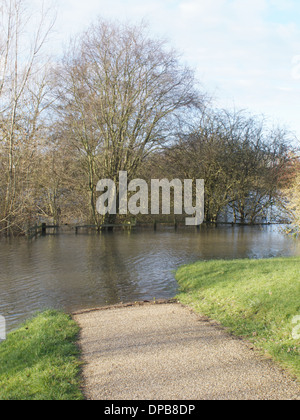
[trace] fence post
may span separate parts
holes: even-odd
[[[42,236],[46,236],[46,229],[47,231],[46,225],[47,227],[46,223],[42,223]]]

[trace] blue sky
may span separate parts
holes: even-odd
[[[256,114],[262,113],[272,121],[288,126],[300,137],[300,0],[111,0],[53,0],[56,4],[58,17],[54,36],[56,49],[63,45],[69,37],[84,29],[97,15],[107,18],[136,22],[145,19],[149,24],[150,31],[156,36],[167,38],[172,46],[182,53],[182,60],[195,69],[197,77],[204,89],[216,98],[216,104],[221,107],[245,108]],[[29,0],[37,4],[40,0]]]

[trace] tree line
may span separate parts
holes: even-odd
[[[291,144],[292,137],[290,132],[279,127],[271,128],[263,119],[241,110],[228,111],[214,108],[212,100],[199,87],[193,71],[181,63],[180,55],[163,40],[154,38],[144,24],[135,25],[112,22],[99,19],[84,32],[71,40],[62,58],[45,59],[48,38],[54,23],[45,9],[41,10],[39,21],[35,15],[33,25],[24,0],[3,0],[0,23],[0,232],[7,235],[26,232],[29,226],[44,221],[55,224],[84,222],[99,225],[104,222],[116,222],[116,215],[107,215],[104,220],[96,211],[97,194],[96,185],[100,179],[112,179],[118,185],[119,171],[128,171],[128,182],[139,176],[148,181],[154,179],[205,179],[205,220],[212,223],[227,218],[234,222],[251,223],[265,219],[270,209],[278,209],[286,205],[283,191],[295,185],[294,166],[297,156]]]

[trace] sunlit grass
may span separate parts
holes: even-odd
[[[182,291],[178,297],[181,302],[192,307],[198,312],[216,320],[229,329],[233,334],[244,337],[253,342],[258,348],[262,349],[287,368],[300,379],[300,340],[294,337],[293,333],[295,326],[292,322],[295,316],[300,316],[300,258],[280,258],[267,260],[239,260],[227,261],[221,260],[198,263],[180,268],[176,276]]]
[[[7,340],[0,344],[0,400],[79,400],[83,399],[80,387],[79,370],[80,372],[79,351],[76,344],[79,329],[75,322],[66,314],[55,311],[47,311],[40,314],[20,327],[17,331],[8,334]]]

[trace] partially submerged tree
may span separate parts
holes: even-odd
[[[107,215],[104,220],[96,211],[96,185],[100,179],[107,178],[115,182],[118,214],[119,171],[128,171],[128,184],[133,178],[141,176],[148,181],[152,178],[205,179],[205,220],[211,222],[217,222],[225,210],[230,209],[234,221],[253,223],[264,216],[269,207],[278,202],[290,156],[287,144],[288,133],[280,130],[267,131],[263,122],[242,112],[231,112],[204,109],[205,97],[197,90],[193,72],[181,64],[177,53],[164,42],[149,36],[145,25],[132,26],[100,20],[72,42],[62,61],[52,73],[50,85],[47,72],[40,59],[40,54],[52,25],[43,9],[39,22],[34,18],[33,30],[27,30],[32,18],[25,9],[26,0],[2,0],[0,27],[0,232],[24,232],[27,226],[41,219],[56,223],[82,221],[100,225],[104,221],[114,224],[116,215]],[[53,112],[42,118],[49,106],[49,88],[52,87]],[[296,197],[297,183],[292,196]]]
[[[228,164],[229,173],[232,181],[229,193],[230,198],[229,203],[233,213],[234,221],[238,221],[242,223],[254,223],[259,219],[263,219],[267,220],[267,215],[270,208],[279,204],[282,174],[283,170],[289,164],[290,142],[290,133],[280,128],[269,129],[266,125],[263,119],[247,115],[243,112],[239,112],[231,115],[227,113],[227,128],[225,128],[228,150],[230,154],[231,158]]]
[[[292,187],[289,192],[289,208],[291,213],[293,226],[297,233],[299,233],[300,231],[300,175],[298,174],[294,182]]]
[[[47,13],[42,9],[39,21],[34,20],[35,30],[27,32],[31,17],[26,9],[26,2],[22,0],[3,0],[0,12],[0,151],[1,181],[0,198],[1,202],[0,213],[0,231],[4,231],[9,234],[15,230],[23,231],[27,215],[30,222],[30,214],[34,213],[32,193],[33,186],[31,170],[35,162],[36,153],[41,137],[41,127],[40,116],[45,107],[45,96],[47,89],[47,84],[45,80],[45,72],[39,63],[40,54],[53,23],[48,21]]]
[[[298,154],[291,154],[290,164],[283,173],[283,178],[282,180],[284,187],[282,191],[284,208],[292,224],[291,229],[289,229],[290,234],[292,232],[298,234],[300,233],[300,158]]]
[[[95,223],[99,223],[99,218],[96,213],[95,187],[100,177],[108,178],[118,183],[118,171],[128,171],[128,182],[135,176],[143,161],[154,149],[169,141],[177,125],[178,118],[189,108],[201,106],[203,99],[196,89],[193,72],[180,64],[176,53],[166,47],[165,43],[148,37],[145,26],[119,25],[101,20],[78,39],[74,41],[57,72],[56,82],[59,101],[58,112],[64,126],[65,135],[78,151],[82,153],[86,162],[86,172],[90,194],[91,216]]]
[[[235,112],[208,110],[202,115],[197,127],[188,134],[180,137],[178,142],[165,152],[166,165],[181,177],[205,180],[205,221],[210,222],[217,222],[222,214],[231,209],[233,222],[254,223],[259,218],[265,217],[268,209],[277,203],[280,197],[282,174],[290,159],[288,141],[290,135],[286,131],[278,130],[269,131],[260,119],[248,115],[243,111]]]

